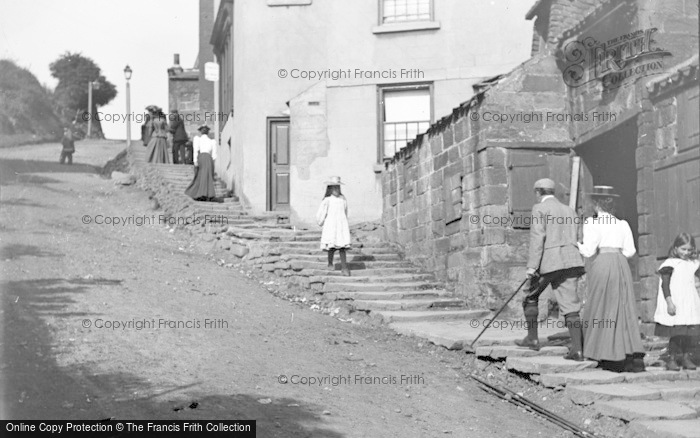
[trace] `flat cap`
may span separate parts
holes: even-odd
[[[552,180],[548,178],[544,178],[536,181],[534,185],[534,189],[539,189],[537,188],[545,189],[549,189],[554,190],[555,188],[555,182]]]

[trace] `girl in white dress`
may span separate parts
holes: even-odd
[[[697,258],[697,251],[694,238],[689,233],[681,233],[675,240],[669,252],[669,256],[661,265],[658,272],[661,277],[658,294],[656,311],[654,317],[656,324],[655,335],[669,338],[667,370],[677,371],[681,368],[695,370],[696,366],[691,359],[692,350],[700,334],[700,297],[695,286],[695,277],[700,275],[700,262]]]
[[[335,250],[339,250],[342,275],[350,276],[350,272],[347,266],[346,255],[346,251],[350,246],[351,241],[348,221],[347,216],[348,209],[346,200],[339,189],[342,183],[339,176],[335,176],[326,182],[326,191],[322,202],[317,213],[317,223],[323,227],[320,246],[322,250],[328,251],[328,270],[334,270],[333,258]]]

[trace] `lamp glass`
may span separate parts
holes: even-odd
[[[132,75],[132,69],[127,65],[124,70],[124,73],[126,80],[130,80]]]

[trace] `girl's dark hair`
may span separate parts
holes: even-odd
[[[615,216],[616,210],[616,202],[614,197],[593,197],[592,200],[593,204],[605,212],[611,215]]]
[[[332,189],[333,187],[337,187],[339,192],[339,196],[343,196],[339,185],[328,185],[326,188],[326,190],[323,199],[324,199],[332,194]]]
[[[692,251],[691,258],[697,257],[697,249],[694,237],[688,233],[682,231],[675,239],[672,245],[669,250],[668,257],[671,258],[680,258],[676,250],[678,247],[690,244],[693,249]]]

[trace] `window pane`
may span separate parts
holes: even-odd
[[[428,87],[419,89],[395,90],[387,90],[383,92],[384,102],[384,152],[386,157],[391,157],[399,150],[403,148],[419,134],[425,132],[430,124],[430,93]]]
[[[407,21],[430,20],[431,0],[383,0],[383,22],[386,23],[401,21]]]
[[[429,89],[425,89],[408,90],[385,91],[384,95],[385,113],[385,122],[410,122],[430,121],[430,94]]]

